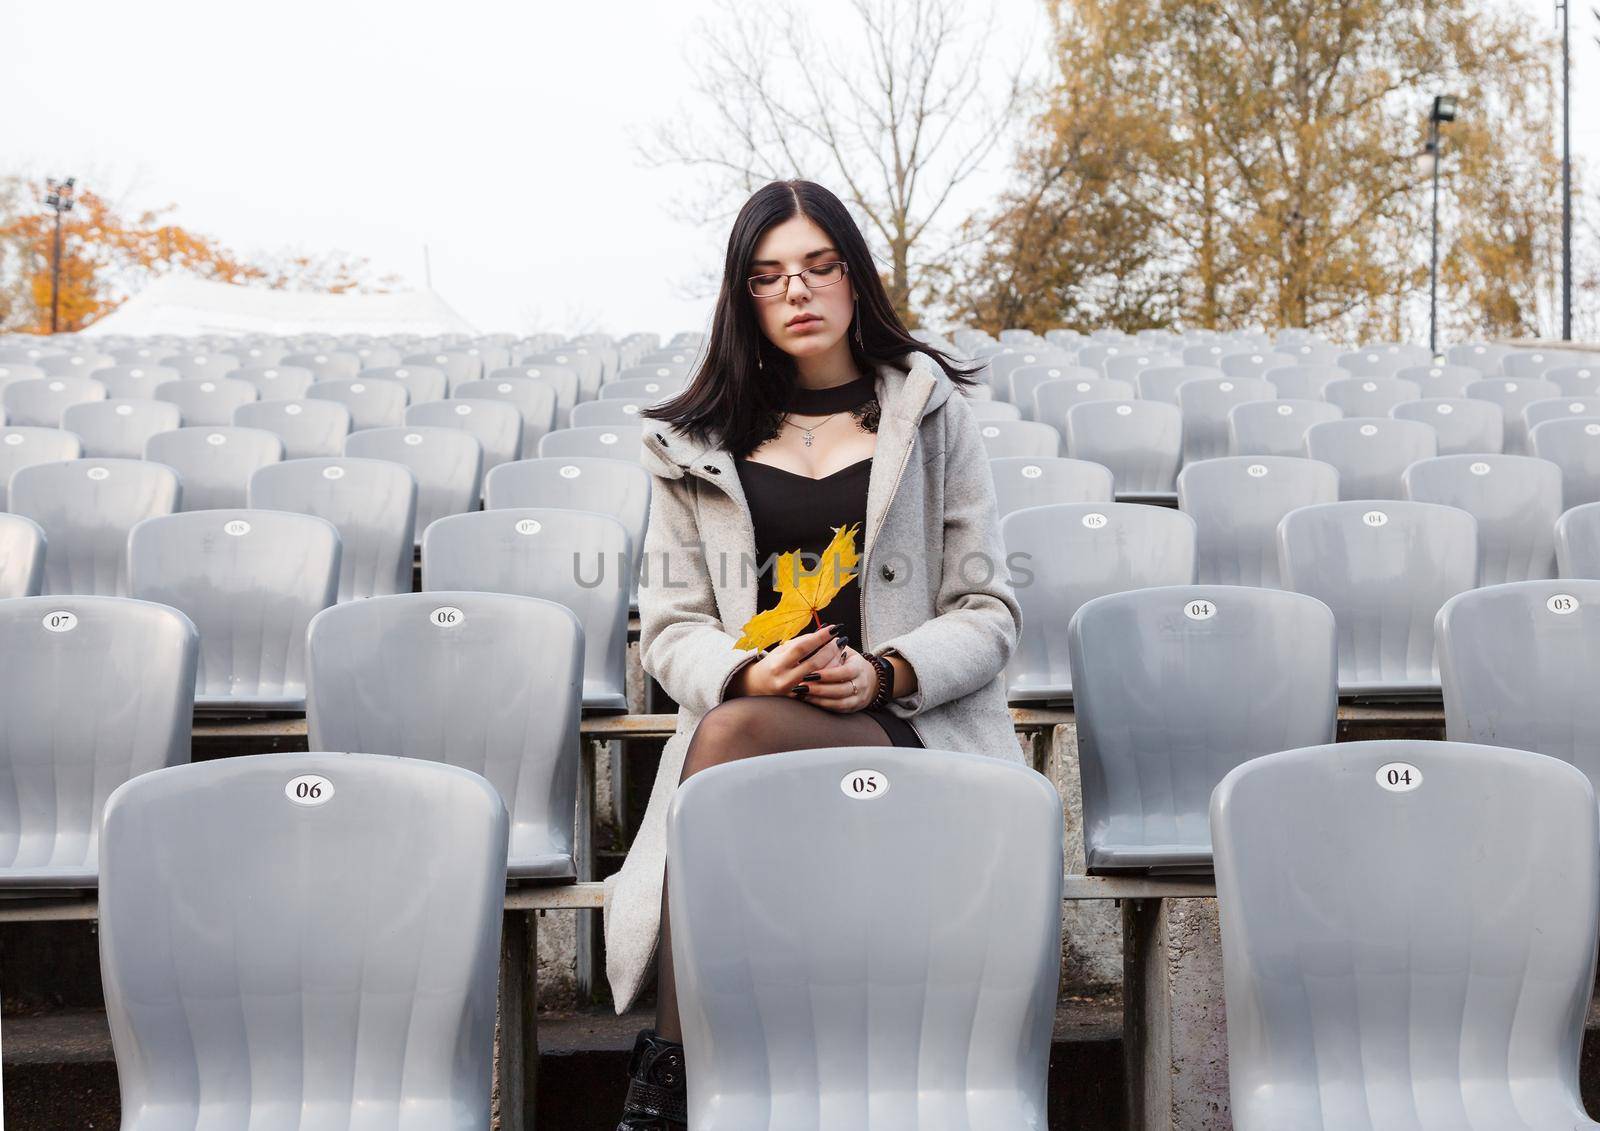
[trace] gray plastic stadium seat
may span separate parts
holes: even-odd
[[[320,350],[316,351],[287,354],[279,360],[281,364],[306,369],[312,372],[316,382],[356,379],[362,367],[361,359],[355,354],[340,350]]]
[[[243,405],[235,413],[233,425],[273,432],[283,441],[285,460],[341,455],[351,427],[351,416],[348,408],[334,400],[307,400],[265,401]]]
[[[0,389],[9,384],[16,381],[46,377],[45,371],[35,365],[6,360],[4,355],[7,351],[0,349]]]
[[[335,607],[316,616],[308,631],[307,741],[316,748],[332,745],[449,763],[485,776],[511,809],[511,832],[506,867],[511,879],[575,879],[574,819],[579,775],[579,727],[584,636],[572,612],[551,602],[504,594],[459,592],[404,594]]]
[[[585,631],[583,707],[607,711],[627,711],[625,676],[628,600],[637,552],[623,523],[608,514],[543,507],[500,509],[445,517],[429,527],[422,540],[422,583],[424,591],[472,591],[513,594],[553,601],[572,610]]]
[[[1467,366],[1426,364],[1406,367],[1398,371],[1395,376],[1400,379],[1412,381],[1419,386],[1421,398],[1465,398],[1467,385],[1486,376],[1483,372]]]
[[[344,454],[350,457],[389,460],[406,466],[414,476],[418,489],[414,537],[419,546],[426,527],[439,518],[477,509],[483,482],[483,447],[476,437],[467,432],[453,429],[424,427],[404,427],[352,433],[346,440]]]
[[[1505,421],[1505,437],[1504,450],[1507,454],[1522,455],[1527,453],[1527,424],[1522,411],[1531,402],[1562,396],[1560,390],[1553,382],[1535,379],[1511,379],[1495,378],[1471,383],[1467,389],[1467,397],[1480,399],[1500,405]]]
[[[1187,382],[1225,379],[1225,374],[1219,369],[1203,366],[1166,365],[1144,369],[1139,372],[1135,381],[1139,399],[1159,401],[1176,405],[1180,404],[1179,395],[1180,386]]]
[[[1564,352],[1533,350],[1513,350],[1503,355],[1500,362],[1502,371],[1509,379],[1520,381],[1541,379],[1545,373],[1566,363]]]
[[[111,597],[50,596],[0,601],[0,655],[26,661],[7,664],[0,691],[0,828],[0,889],[94,887],[101,812],[112,790],[135,775],[189,761],[197,644],[195,628],[180,612],[162,605]]]
[[[1323,389],[1323,399],[1339,407],[1346,417],[1388,417],[1395,405],[1422,398],[1422,389],[1417,383],[1396,378],[1352,377],[1329,382]]]
[[[1536,425],[1530,432],[1530,445],[1535,456],[1556,464],[1562,471],[1562,503],[1566,509],[1600,500],[1600,412],[1595,417],[1552,420]]]
[[[1180,355],[1184,364],[1193,365],[1216,366],[1218,361],[1224,354],[1244,352],[1253,352],[1234,343],[1203,342],[1203,343],[1187,346],[1181,350]]]
[[[1182,416],[1178,406],[1161,402],[1137,401],[1095,401],[1076,404],[1067,412],[1065,436],[1068,457],[1103,464],[1113,472],[1117,498],[1174,499],[1175,481],[1182,455]]]
[[[1365,741],[1286,751],[1251,761],[1227,775],[1214,795],[1211,813],[1221,925],[1232,1121],[1235,1131],[1392,1131],[1566,1131],[1600,1126],[1586,1118],[1578,1087],[1579,1052],[1593,980],[1600,877],[1595,797],[1580,773],[1558,761],[1521,751],[1435,741]]]
[[[1304,454],[1305,433],[1312,424],[1343,419],[1338,407],[1319,400],[1282,399],[1275,401],[1256,401],[1234,406],[1228,413],[1228,451],[1230,455],[1300,456]]]
[[[164,465],[148,461],[79,459],[24,467],[12,477],[10,509],[34,520],[45,532],[47,549],[44,593],[119,596],[128,594],[127,544],[130,530],[143,519],[169,514],[178,509],[182,494],[178,473]]]
[[[1466,398],[1441,398],[1407,401],[1395,406],[1390,413],[1393,419],[1418,421],[1430,425],[1436,433],[1439,456],[1463,454],[1502,452],[1504,441],[1504,417],[1498,406],[1485,401]]]
[[[1566,511],[1556,523],[1556,540],[1559,575],[1564,578],[1600,579],[1600,503],[1590,503],[1574,507]]]
[[[483,466],[485,474],[500,464],[520,458],[523,432],[523,420],[520,412],[512,402],[503,400],[454,398],[449,400],[413,405],[405,412],[405,425],[410,428],[433,427],[465,431],[477,438],[483,449]],[[463,383],[461,389],[476,382]]]
[[[0,391],[0,402],[11,425],[54,428],[59,427],[64,410],[71,405],[106,399],[106,388],[98,382],[88,377],[48,377],[7,383]]]
[[[1365,349],[1341,354],[1337,359],[1337,364],[1356,377],[1393,377],[1401,368],[1424,363],[1428,358],[1391,353],[1380,349]]]
[[[1535,751],[1574,764],[1594,782],[1600,781],[1600,678],[1600,579],[1529,580],[1485,587],[1452,597],[1438,613],[1436,629],[1448,739]]]
[[[93,350],[68,347],[65,352],[42,355],[34,363],[45,371],[46,376],[72,378],[76,379],[90,376],[101,369],[115,365],[115,359]]]
[[[621,368],[611,380],[602,385],[602,394],[606,386],[619,381],[632,380],[670,381],[682,385],[690,378],[690,367],[686,364],[657,364],[655,365],[632,365]]]
[[[461,383],[454,392],[455,398],[506,402],[515,407],[521,416],[522,428],[519,457],[531,457],[537,450],[539,440],[554,427],[558,409],[558,399],[556,387],[546,380],[524,377],[499,377],[495,379]]]
[[[674,802],[667,829],[673,950],[688,1063],[689,1125],[700,1131],[825,1127],[832,1131],[1045,1131],[1046,1076],[1060,963],[1062,803],[1045,778],[1018,764],[961,753],[856,747],[781,753],[709,769],[685,782]],[[759,852],[729,853],[729,843],[760,844]],[[951,891],[961,893],[962,914],[950,915]]]
[[[177,471],[183,483],[182,510],[193,511],[244,506],[251,476],[260,468],[283,460],[284,442],[275,434],[265,429],[231,427],[187,427],[156,434],[146,443],[145,458],[165,464]]]
[[[228,352],[213,352],[201,350],[174,353],[159,359],[163,366],[177,370],[181,379],[198,381],[220,379],[241,365],[242,361],[238,355]]]
[[[222,509],[168,515],[140,523],[128,537],[130,594],[138,598],[171,605],[188,615],[200,633],[200,656],[195,703],[200,708],[248,710],[303,710],[305,695],[305,630],[314,615],[337,600],[340,566],[340,539],[333,525],[317,517],[270,510]]]
[[[685,386],[683,379],[669,378],[635,378],[608,382],[600,387],[598,400],[641,400],[651,403],[668,399],[678,394]]]
[[[577,457],[570,459],[526,459],[500,465],[487,476],[484,489],[485,505],[490,510],[536,507],[595,512],[610,515],[621,522],[635,548],[643,547],[651,496],[651,475],[642,467],[615,460]]]
[[[1081,772],[1086,867],[1090,871],[1206,872],[1212,867],[1208,809],[1212,790],[1231,769],[1253,756],[1336,739],[1337,695],[1336,621],[1324,603],[1300,594],[1259,588],[1187,585],[1108,595],[1085,603],[1067,627]]]
[[[1589,363],[1577,365],[1564,365],[1545,372],[1544,379],[1550,381],[1560,389],[1563,396],[1590,396],[1600,393],[1600,363]]]
[[[1196,554],[1195,524],[1189,516],[1173,510],[1127,503],[1076,503],[1033,507],[1008,513],[1000,520],[1008,567],[1023,614],[1024,629],[1006,670],[1008,697],[1013,702],[1064,701],[1072,695],[1072,676],[1067,650],[1066,628],[1076,610],[1091,598],[1145,587],[1189,584],[1194,581]]]
[[[1480,370],[1486,376],[1494,376],[1502,373],[1501,360],[1507,353],[1512,352],[1510,347],[1480,343],[1460,343],[1450,348],[1446,355],[1449,364],[1464,366]]]
[[[1552,462],[1531,457],[1487,454],[1447,456],[1417,462],[1403,475],[1408,499],[1454,507],[1470,512],[1477,520],[1479,551],[1479,585],[1555,577],[1554,526],[1562,511],[1562,470]]]
[[[220,760],[145,774],[118,789],[105,809],[100,897],[101,968],[121,1090],[124,1131],[219,1131],[249,1127],[379,1127],[392,1131],[488,1131],[507,820],[505,807],[488,781],[456,767],[360,754],[282,753]]]
[[[1200,584],[1280,587],[1277,528],[1282,518],[1297,507],[1338,501],[1338,473],[1331,465],[1303,458],[1258,456],[1211,459],[1186,466],[1177,479],[1179,508],[1196,522],[1197,580]]]
[[[1066,458],[1034,459],[1026,457],[1002,457],[989,460],[1000,517],[1027,507],[1063,503],[1109,503],[1113,501],[1113,480],[1110,470],[1098,464]]]
[[[566,458],[587,456],[637,461],[642,450],[643,426],[604,427],[557,428],[541,438],[537,454],[538,458]]]
[[[648,402],[616,400],[600,400],[581,403],[573,407],[570,418],[571,427],[617,427],[642,426],[641,410],[650,406]],[[973,402],[974,410],[980,405],[1014,409],[1014,407],[997,402]],[[537,439],[534,446],[524,451],[537,450]],[[1011,420],[1020,418],[1012,415]]]
[[[0,510],[10,509],[8,500],[10,479],[17,470],[31,465],[77,459],[82,451],[81,440],[76,434],[54,428],[2,426],[0,430]]]
[[[163,383],[156,388],[154,395],[156,399],[172,403],[179,408],[184,424],[191,427],[208,426],[212,427],[229,425],[233,421],[235,412],[241,406],[259,400],[259,391],[256,385],[248,381],[229,378],[212,380],[182,380]]]
[[[1106,400],[1134,400],[1138,392],[1132,383],[1098,378],[1072,376],[1039,383],[1034,388],[1032,413],[1027,415],[1028,419],[1050,424],[1065,435],[1066,415],[1073,405],[1087,401]]]
[[[1035,396],[1037,389],[1046,382],[1055,380],[1096,381],[1101,379],[1101,374],[1096,370],[1061,362],[1023,366],[1012,371],[1010,378],[1011,402],[1018,406],[1025,419],[1036,419]],[[1117,397],[1132,396],[1132,392],[1117,392]]]
[[[526,378],[549,385],[555,390],[556,406],[553,427],[567,427],[570,413],[578,399],[579,379],[576,369],[552,364],[532,364],[497,369],[488,373],[486,379],[498,382],[508,379]]]
[[[1248,351],[1227,353],[1218,357],[1216,364],[1227,377],[1264,377],[1267,372],[1297,364],[1299,359],[1292,355],[1275,352]]]
[[[170,381],[180,380],[182,375],[178,370],[167,367],[147,364],[117,365],[96,371],[94,379],[100,382],[106,389],[108,399],[154,399],[155,388]]]
[[[969,405],[973,419],[981,423],[992,421],[1019,421],[1024,419],[1021,408],[1016,404],[1007,402],[974,400]],[[581,412],[581,406],[574,414],[575,423],[587,423],[577,418]],[[595,402],[600,405],[612,402]]]
[[[976,425],[989,458],[1020,457],[1039,459],[1056,457],[1060,454],[1061,436],[1058,430],[1050,424],[1032,421],[1013,420],[981,422]]]
[[[308,399],[333,401],[344,405],[351,413],[351,432],[398,426],[404,422],[409,394],[407,386],[399,381],[362,377],[357,379],[318,381],[306,393]]]
[[[1333,610],[1339,627],[1340,691],[1345,694],[1434,694],[1439,687],[1434,652],[1434,617],[1447,599],[1477,585],[1477,523],[1471,514],[1456,508],[1401,500],[1340,502],[1300,508],[1286,516],[1279,525],[1280,575],[1284,587],[1319,598]]]
[[[1267,370],[1262,376],[1274,385],[1279,399],[1322,401],[1323,391],[1330,382],[1348,378],[1349,373],[1335,365],[1325,364],[1295,364]]]
[[[1240,404],[1276,399],[1276,387],[1260,377],[1186,380],[1178,389],[1178,398],[1183,424],[1183,460],[1184,464],[1229,455],[1228,419],[1232,408]]]
[[[263,365],[240,368],[228,375],[233,379],[246,381],[256,387],[259,400],[267,401],[303,399],[314,380],[314,375],[310,370],[294,366]]]
[[[177,429],[182,425],[179,407],[164,401],[137,399],[113,399],[70,405],[62,414],[62,429],[76,434],[83,443],[83,454],[92,458],[113,458],[142,459],[147,441],[156,434]]]
[[[1430,425],[1416,421],[1381,418],[1348,418],[1312,425],[1306,432],[1305,455],[1334,465],[1339,470],[1341,498],[1348,500],[1399,499],[1404,497],[1402,476],[1406,468],[1418,460],[1432,458],[1437,455],[1437,436]]]
[[[332,458],[285,461],[262,467],[250,479],[247,504],[251,509],[279,510],[312,515],[332,523],[341,537],[341,560],[338,598],[340,602],[412,591],[417,488],[415,479],[407,467],[387,460]]]
[[[1600,395],[1585,397],[1575,397],[1563,396],[1546,400],[1529,402],[1523,409],[1524,422],[1530,434],[1530,448],[1532,430],[1544,422],[1581,417],[1600,417]]]
[[[417,366],[396,365],[363,369],[359,375],[360,379],[380,378],[386,381],[393,381],[405,387],[408,394],[408,405],[444,399],[448,392],[448,382],[444,370],[431,366]]]
[[[0,600],[33,596],[39,593],[43,584],[46,545],[44,531],[32,520],[20,515],[0,513]]]
[[[467,381],[481,379],[484,371],[480,359],[460,351],[442,350],[405,355],[399,364],[406,366],[418,365],[440,369],[446,373],[448,389],[453,389],[456,385]]]

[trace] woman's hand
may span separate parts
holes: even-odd
[[[791,695],[796,687],[812,687],[818,681],[807,678],[839,663],[842,658],[842,647],[848,641],[836,639],[838,626],[830,625],[813,632],[797,636],[775,647],[760,659],[739,670],[731,687],[734,696],[762,695],[775,696]],[[806,698],[805,692],[796,697]]]
[[[805,701],[840,714],[859,711],[870,704],[877,691],[878,672],[874,665],[858,652],[844,647],[841,662],[817,672],[817,679],[803,684],[810,691],[801,696]]]

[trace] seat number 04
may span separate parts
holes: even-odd
[[[1417,789],[1422,783],[1423,777],[1421,771],[1414,764],[1395,762],[1382,765],[1377,772],[1376,779],[1380,787],[1391,792],[1407,792]]]
[[[854,800],[874,800],[883,796],[889,789],[889,779],[879,771],[866,769],[852,771],[844,776],[840,783],[840,787],[845,796]]]

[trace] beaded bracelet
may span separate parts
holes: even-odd
[[[865,657],[874,667],[878,676],[878,684],[873,698],[867,705],[867,709],[880,709],[886,706],[892,697],[893,681],[893,669],[888,659],[878,654],[868,653]]]

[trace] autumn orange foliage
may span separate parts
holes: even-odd
[[[325,256],[287,255],[263,262],[246,259],[212,239],[171,222],[172,205],[127,217],[93,189],[79,188],[73,210],[63,216],[58,328],[64,332],[81,330],[113,310],[147,278],[178,272],[225,283],[337,293],[355,290],[383,290],[397,281],[389,277],[369,282],[366,260],[331,254]],[[0,211],[0,263],[15,258],[21,285],[0,296],[0,330],[45,333],[50,329],[52,258],[55,215],[43,206],[46,187],[41,183],[24,186],[22,206]]]

